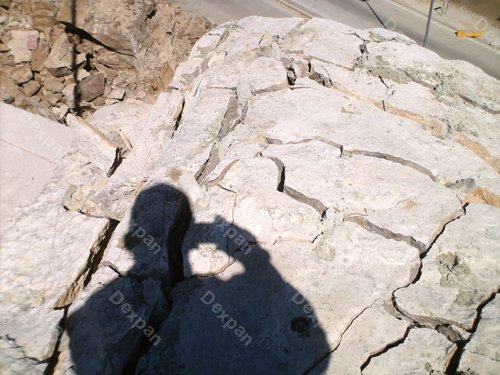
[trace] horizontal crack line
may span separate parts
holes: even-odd
[[[364,217],[357,215],[346,215],[344,219],[346,221],[352,222],[362,227],[368,231],[382,236],[388,239],[404,242],[417,249],[419,253],[423,253],[427,248],[425,244],[415,239],[411,236],[405,235],[398,233],[393,232],[385,228],[380,227],[372,223]]]

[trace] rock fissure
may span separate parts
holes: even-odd
[[[182,100],[181,108],[175,120],[174,125],[172,131],[171,137],[172,139],[175,135],[180,125],[182,120],[183,114],[185,107],[185,99]]]
[[[371,305],[363,307],[347,324],[340,334],[338,342],[335,346],[324,353],[315,360],[313,364],[306,369],[302,374],[305,375],[309,374],[313,370],[322,362],[332,354],[342,343],[343,336],[347,333],[349,329],[358,318],[369,309],[373,307],[377,300],[371,303]]]
[[[126,277],[128,276],[124,274],[123,274],[118,267],[114,264],[108,261],[105,261],[100,264],[101,267],[107,267],[117,274],[117,276],[121,278]]]
[[[411,246],[416,248],[421,253],[425,251],[426,247],[423,243],[408,235],[404,235],[399,233],[395,233],[385,228],[380,227],[372,223],[365,218],[356,214],[349,214],[344,217],[345,222],[346,221],[352,222],[358,225],[372,233],[380,235],[388,239],[404,242]]]
[[[459,97],[465,101],[468,104],[476,108],[478,108],[492,115],[496,115],[500,114],[500,111],[496,110],[494,110],[483,104],[479,103],[468,97],[464,95],[459,95]]]
[[[392,349],[404,343],[408,336],[411,330],[416,328],[417,327],[413,325],[409,325],[406,330],[403,336],[399,339],[389,343],[379,350],[370,355],[360,367],[360,372],[362,373],[365,368],[369,365],[373,358],[375,358],[381,356],[385,354]]]
[[[430,170],[412,161],[390,154],[380,152],[357,149],[350,149],[341,144],[319,136],[295,141],[284,142],[278,139],[266,137],[266,141],[270,144],[280,145],[284,145],[308,143],[314,140],[322,142],[340,150],[340,157],[348,157],[352,155],[359,155],[381,159],[393,162],[413,169],[429,177],[433,181],[437,181],[437,179]]]
[[[390,161],[413,169],[429,177],[431,180],[436,181],[436,178],[431,171],[424,167],[416,163],[406,159],[396,156],[385,153],[364,150],[356,149],[352,149],[350,150],[345,150],[346,154],[360,155],[372,157]]]
[[[57,335],[56,340],[52,354],[47,361],[47,366],[44,371],[43,375],[51,375],[55,373],[55,370],[58,364],[60,352],[61,341],[66,328],[66,322],[68,314],[69,306],[65,306],[63,310],[63,315],[57,325]]]
[[[239,162],[239,159],[237,159],[232,161],[227,165],[225,166],[219,175],[215,178],[211,180],[206,183],[207,186],[210,187],[218,185],[222,181],[227,173],[231,170],[231,168]]]
[[[329,209],[322,202],[317,199],[309,197],[302,193],[288,186],[284,185],[283,192],[290,197],[299,202],[310,206],[316,210],[319,214],[322,220],[326,217],[326,211]]]
[[[282,192],[284,192],[285,186],[286,173],[286,169],[284,163],[279,159],[275,157],[267,157],[268,159],[273,161],[275,164],[278,170],[278,178],[276,186],[277,187],[277,191]]]
[[[277,167],[279,172],[278,174],[277,191],[281,192],[287,195],[293,199],[299,202],[307,205],[313,208],[320,214],[320,218],[323,219],[326,217],[326,212],[328,208],[320,200],[313,198],[309,197],[302,193],[286,185],[286,167],[284,163],[279,159],[275,157],[266,157],[275,163]]]
[[[407,288],[411,285],[416,284],[420,279],[422,274],[423,260],[427,255],[441,235],[445,232],[447,226],[451,223],[466,215],[466,210],[467,204],[465,204],[462,209],[461,213],[457,213],[454,217],[443,223],[441,228],[435,236],[428,247],[425,247],[420,253],[420,259],[419,264],[414,276],[411,279],[409,283],[394,290],[392,293],[391,301],[396,311],[417,326],[426,326],[435,329],[440,333],[444,334],[448,339],[452,333],[448,330],[442,328],[438,329],[441,326],[457,325],[452,322],[447,320],[436,318],[414,316],[403,310],[398,304],[395,294],[398,290]]]
[[[67,289],[58,299],[54,305],[54,308],[58,309],[67,307],[78,297],[81,292],[90,281],[93,275],[97,270],[105,252],[112,235],[119,223],[119,221],[110,218],[89,251],[89,253],[86,264],[80,273]]]
[[[213,144],[208,157],[198,170],[195,175],[195,179],[200,185],[204,184],[205,179],[216,167],[220,161],[219,157],[218,148],[218,141],[215,141]]]
[[[243,112],[239,113],[238,98],[237,94],[235,92],[235,96],[231,97],[219,129],[216,139],[212,145],[211,150],[207,159],[203,164],[195,175],[196,181],[200,184],[205,184],[206,177],[216,168],[220,161],[219,151],[219,147],[224,138],[233,131],[235,127],[242,119]]]
[[[15,347],[21,351],[22,353],[23,358],[27,359],[34,362],[34,363],[41,364],[49,363],[50,359],[51,359],[52,355],[47,358],[48,359],[41,360],[37,359],[37,358],[26,355],[26,354],[22,346],[18,345],[15,339],[9,336],[10,335],[0,336],[0,340],[4,340],[9,342]]]
[[[497,289],[486,299],[479,305],[477,309],[477,313],[473,323],[472,328],[469,332],[470,336],[465,340],[457,342],[457,349],[452,357],[446,370],[444,375],[459,375],[461,374],[458,370],[463,353],[465,348],[472,338],[477,329],[479,324],[481,320],[481,314],[483,310],[489,303],[493,301],[498,293],[500,293],[500,289]]]

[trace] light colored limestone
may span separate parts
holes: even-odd
[[[482,204],[470,204],[466,210],[466,215],[455,221],[448,224],[444,232],[438,239],[422,262],[422,274],[416,283],[395,293],[397,304],[405,311],[420,321],[434,323],[444,322],[456,325],[465,329],[471,329],[477,314],[477,307],[499,289],[500,283],[500,268],[496,261],[500,247],[499,233],[500,209]]]
[[[39,370],[27,357],[48,361],[59,341],[55,374],[120,373],[126,366],[141,374],[299,374],[422,374],[450,372],[455,364],[465,371],[491,372],[498,360],[495,338],[500,270],[497,266],[500,180],[498,176],[497,81],[472,68],[471,75],[478,83],[467,79],[468,64],[448,62],[399,35],[386,30],[358,30],[326,20],[272,19],[253,17],[219,26],[197,42],[187,61],[178,68],[167,89],[152,106],[128,101],[97,111],[86,127],[94,137],[77,138],[70,153],[61,158],[62,166],[34,204],[20,209],[3,234],[0,255],[1,294],[0,349],[6,354],[0,368]],[[135,51],[137,36],[128,37],[103,26],[89,32],[123,51]],[[156,330],[158,342],[147,341],[143,328],[134,327],[133,315]],[[127,63],[128,59],[100,51],[101,62]],[[109,300],[119,291],[129,305]],[[455,343],[465,339],[464,353],[457,353]],[[157,72],[162,81],[173,72]],[[58,322],[65,322],[65,332],[58,331]],[[90,29],[94,21],[89,18],[84,26]],[[106,20],[115,16],[105,11]]]
[[[399,340],[403,339],[408,328],[408,322],[403,320],[399,320],[385,311],[382,306],[368,308],[358,317],[344,334],[341,343],[330,358],[325,374],[334,374],[357,375],[361,374],[361,367],[367,363],[368,357],[377,355],[390,345],[394,345]],[[320,374],[320,371],[313,371],[312,374]]]
[[[403,343],[391,349],[386,353],[378,357],[374,357],[362,373],[367,375],[372,374],[392,374],[425,375],[434,371],[443,373],[446,369],[451,358],[456,349],[456,346],[434,330],[423,328],[415,328],[410,330],[408,336]]]
[[[468,372],[466,371],[489,375],[494,375],[500,371],[500,355],[498,347],[498,338],[500,334],[500,299],[497,294],[494,299],[485,306],[481,312],[481,317],[476,330],[471,337],[470,341],[466,345],[460,360],[459,371]]]
[[[267,246],[255,246],[247,253],[242,251],[236,253],[234,264],[213,278],[189,280],[174,290],[174,309],[162,328],[160,335],[165,338],[141,364],[141,371],[193,373],[203,368],[210,368],[216,373],[243,368],[252,372],[293,373],[305,371],[318,358],[340,342],[343,333],[355,318],[379,300],[383,300],[394,287],[408,283],[410,270],[418,260],[417,250],[403,243],[385,239],[370,233],[350,222],[336,225],[328,235],[330,244],[335,238],[335,252],[331,258],[325,258],[317,255],[320,250],[314,245],[292,241],[283,241]],[[224,329],[208,305],[199,300],[209,290],[215,295],[215,300],[241,324],[252,338],[252,342],[246,346],[228,328]],[[291,319],[301,316],[306,320],[307,334],[299,334],[291,328]],[[247,238],[255,233],[239,226],[236,219],[233,229],[239,234]],[[164,353],[174,353],[167,358]]]
[[[68,152],[75,137],[72,131],[65,126],[6,104],[0,102],[0,180],[2,181],[0,189],[0,207],[1,215],[0,228],[5,228],[8,224],[8,220],[15,212],[16,207],[27,205],[33,202],[53,176],[62,156]]]

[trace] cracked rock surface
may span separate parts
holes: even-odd
[[[499,374],[499,270],[497,259],[500,248],[500,163],[499,82],[470,64],[444,60],[405,37],[386,30],[356,30],[332,21],[250,17],[212,29],[196,43],[187,61],[179,66],[168,88],[153,105],[130,101],[99,109],[88,121],[68,117],[77,136],[71,153],[65,156],[56,175],[34,204],[19,209],[2,234],[1,261],[0,371],[4,373],[87,374]]]

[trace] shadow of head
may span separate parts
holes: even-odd
[[[147,274],[151,276],[151,262],[156,263],[166,256],[168,265],[168,272],[164,273],[163,278],[167,277],[171,288],[183,280],[185,275],[190,273],[189,263],[184,260],[185,252],[184,246],[189,245],[189,251],[194,251],[202,244],[213,244],[217,250],[228,253],[242,263],[247,264],[250,258],[246,257],[250,252],[259,252],[261,258],[269,259],[267,252],[257,246],[255,237],[247,230],[239,227],[217,214],[212,222],[202,222],[198,223],[194,221],[189,200],[183,192],[169,185],[159,184],[146,189],[139,194],[133,206],[130,218],[128,231],[123,239],[124,247],[134,255],[134,265],[128,272],[132,274]],[[188,230],[191,235],[188,244],[184,243],[184,238]]]
[[[192,218],[192,213],[189,201],[186,195],[176,188],[166,184],[159,184],[147,188],[138,195],[131,212],[128,230],[123,239],[124,247],[134,255],[134,266],[129,270],[129,274],[143,274],[147,266],[152,262],[158,262],[168,256],[168,267],[170,271],[172,281],[179,282],[182,278],[182,245],[183,237],[189,226]]]

